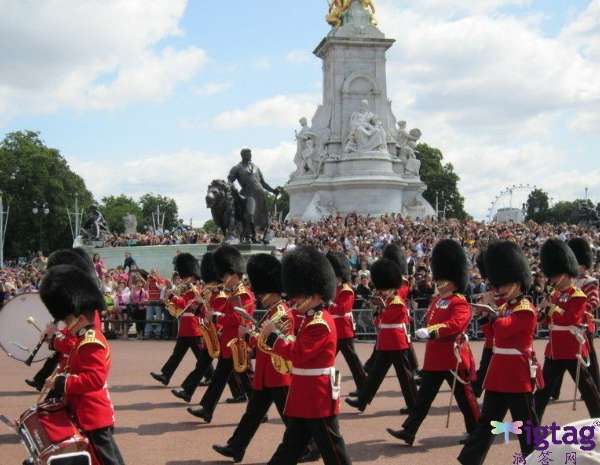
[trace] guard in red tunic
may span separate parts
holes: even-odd
[[[376,343],[376,355],[374,364],[368,376],[366,384],[358,393],[358,400],[346,398],[346,403],[362,411],[373,399],[391,365],[393,364],[398,378],[407,407],[410,411],[416,406],[417,388],[413,376],[408,356],[410,339],[409,330],[409,315],[406,304],[398,294],[398,290],[402,283],[402,271],[396,262],[383,258],[374,263],[371,268],[371,278],[374,285],[384,303],[379,322],[379,330]]]
[[[550,338],[546,348],[546,356],[543,369],[545,388],[537,391],[535,397],[535,404],[538,416],[541,423],[550,396],[555,390],[565,371],[569,371],[572,378],[576,380],[577,367],[580,363],[579,389],[591,417],[600,417],[600,393],[585,363],[588,353],[588,349],[585,336],[585,314],[587,302],[586,295],[574,285],[574,280],[578,275],[578,263],[573,251],[561,239],[549,239],[543,245],[541,251],[541,267],[554,289],[549,301],[542,303],[550,332]]]
[[[225,446],[213,445],[214,450],[224,456],[233,458],[234,462],[241,462],[246,450],[273,402],[285,423],[284,410],[291,377],[289,373],[290,366],[283,358],[275,356],[267,350],[258,332],[248,330],[243,324],[240,328],[240,337],[244,337],[252,348],[256,349],[256,363],[252,386],[252,393],[245,412],[233,434]],[[247,264],[247,273],[253,291],[262,307],[266,309],[265,319],[277,318],[280,322],[279,327],[284,330],[285,336],[294,335],[294,316],[282,298],[281,269],[281,264],[277,258],[268,254],[258,254],[251,257]]]
[[[587,339],[589,354],[589,360],[590,364],[589,369],[596,386],[600,389],[600,373],[597,354],[594,344],[594,340],[597,328],[595,322],[600,302],[599,293],[599,284],[598,280],[589,274],[593,264],[593,254],[588,241],[583,238],[573,238],[568,243],[569,247],[573,250],[579,264],[579,274],[574,284],[585,293],[587,298],[585,316],[586,326],[586,330],[585,334]]]
[[[94,312],[104,310],[104,298],[97,285],[91,277],[70,265],[58,265],[48,271],[41,284],[40,295],[45,305],[56,320],[64,321],[76,340],[76,344],[69,357],[67,364],[67,371],[47,381],[46,385],[51,391],[51,396],[64,398],[66,405],[80,428],[89,440],[94,453],[94,465],[124,465],[123,459],[113,437],[114,411],[108,392],[107,381],[111,365],[110,348],[104,336],[94,325]]]
[[[529,422],[534,425],[539,425],[533,402],[533,395],[536,385],[536,376],[538,368],[533,351],[533,342],[537,326],[537,313],[533,304],[524,296],[531,285],[532,279],[527,260],[518,246],[511,241],[493,242],[485,252],[485,267],[490,285],[496,299],[507,303],[500,305],[497,313],[489,315],[489,329],[493,336],[493,352],[483,386],[485,393],[481,415],[478,426],[468,439],[458,458],[463,465],[479,465],[483,463],[494,440],[490,426],[492,421],[502,422],[509,410],[513,421]],[[526,440],[525,435],[519,435],[519,441],[523,457],[527,457],[534,449],[534,444]]]
[[[242,279],[245,269],[244,259],[236,248],[229,245],[221,245],[213,254],[214,263],[218,278],[222,281],[224,289],[228,296],[221,313],[213,309],[207,309],[205,318],[222,327],[219,337],[220,351],[219,359],[211,381],[200,402],[200,407],[188,407],[187,411],[192,415],[203,419],[206,423],[210,423],[217,404],[229,379],[233,372],[233,364],[231,348],[227,346],[232,340],[238,338],[239,326],[243,324],[242,317],[233,309],[237,307],[242,308],[251,316],[255,311],[255,299],[253,293],[244,286]],[[246,373],[241,373],[239,377],[248,396],[251,391],[250,381]]]
[[[352,311],[354,307],[355,296],[354,291],[350,285],[351,277],[351,272],[348,260],[344,254],[328,252],[327,258],[330,262],[336,275],[336,292],[335,299],[329,310],[329,312],[334,320],[338,337],[336,353],[341,352],[349,367],[357,389],[359,389],[364,385],[366,378],[366,374],[362,364],[356,352],[354,345],[355,330],[354,329],[354,319]]]
[[[454,396],[463,415],[467,432],[473,431],[479,418],[479,409],[470,382],[475,378],[473,358],[468,343],[464,342],[464,335],[471,319],[471,310],[466,298],[460,293],[465,291],[468,280],[468,267],[467,258],[461,245],[455,241],[448,239],[437,243],[432,252],[431,266],[438,293],[431,303],[426,315],[427,327],[416,330],[416,336],[423,339],[428,339],[425,351],[425,358],[422,373],[422,381],[417,397],[417,405],[403,424],[403,429],[399,430],[386,429],[391,435],[411,445],[421,424],[425,418],[444,380],[451,386],[455,385]],[[458,382],[453,383],[455,376]]]
[[[288,419],[282,441],[268,465],[296,465],[303,454],[311,438],[315,440],[325,465],[346,465],[351,463],[338,423],[340,384],[339,373],[335,368],[336,348],[337,340],[335,323],[327,310],[330,300],[334,297],[336,285],[335,274],[328,260],[313,247],[298,247],[283,256],[282,267],[283,290],[289,298],[296,300],[296,310],[306,315],[295,339],[276,330],[276,325],[270,321],[265,322],[260,332],[274,353],[292,362],[292,377],[284,413]]]
[[[168,297],[170,304],[182,311],[178,319],[178,331],[176,344],[171,355],[164,365],[159,373],[152,372],[151,376],[163,384],[168,385],[172,376],[183,359],[188,350],[191,349],[197,361],[197,366],[207,366],[206,361],[207,354],[203,349],[200,327],[200,319],[203,309],[197,301],[200,291],[201,271],[197,259],[188,253],[179,253],[175,259],[175,270],[182,279],[184,284],[187,288],[182,295],[172,295]],[[191,398],[195,388],[184,382],[185,396]],[[208,365],[210,365],[210,358],[208,358]]]

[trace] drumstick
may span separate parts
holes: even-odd
[[[41,328],[37,325],[36,320],[31,316],[30,315],[27,319],[27,323],[31,325],[41,333],[43,332]]]

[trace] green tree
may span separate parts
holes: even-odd
[[[87,190],[83,179],[72,171],[58,150],[47,147],[41,139],[39,133],[31,131],[20,131],[7,134],[0,144],[0,187],[5,195],[4,200],[11,205],[6,234],[6,257],[23,256],[33,252],[41,247],[47,253],[58,248],[67,247],[73,243],[67,210],[73,210],[75,194],[78,194],[81,207],[85,209],[93,202],[92,194]],[[46,216],[41,206],[45,203],[50,212]],[[38,203],[38,214],[33,214],[34,203]]]
[[[165,196],[149,193],[142,196],[139,201],[142,211],[142,227],[144,228],[153,226],[153,212],[156,218],[157,209],[159,209],[161,218],[164,213],[164,228],[168,230],[172,230],[176,228],[178,223],[178,208],[174,199]]]
[[[547,193],[540,189],[534,189],[529,195],[526,204],[527,213],[525,218],[529,221],[530,220],[540,223],[547,221],[549,214],[549,197]]]
[[[441,150],[428,146],[425,142],[417,145],[416,157],[421,161],[421,168],[420,172],[421,178],[427,186],[427,190],[423,194],[424,198],[435,208],[436,198],[437,193],[440,210],[445,207],[447,217],[462,219],[469,218],[464,209],[464,198],[459,194],[458,185],[460,178],[454,171],[454,166],[450,163],[443,163],[443,155]]]
[[[220,231],[219,227],[217,225],[214,221],[215,220],[209,219],[211,220],[206,221],[202,227],[203,230],[208,233],[211,234],[219,233]]]
[[[289,195],[284,189],[277,198],[277,215],[285,219],[290,210],[289,199]],[[273,214],[274,212],[275,196],[268,193],[266,193],[266,203],[269,214]]]
[[[114,233],[121,234],[125,232],[125,227],[123,218],[130,213],[136,216],[139,223],[142,218],[142,210],[137,202],[133,198],[122,195],[117,196],[111,196],[103,198],[102,201],[101,210],[108,223],[110,231]]]
[[[579,215],[584,208],[594,209],[594,204],[588,199],[577,199],[573,201],[562,201],[558,202],[549,209],[547,221],[555,224],[564,223],[569,223],[573,224],[577,223],[581,220],[584,220]]]

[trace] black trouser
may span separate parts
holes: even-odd
[[[565,371],[567,371],[575,381],[578,361],[574,359],[568,360],[554,360],[546,357],[543,368],[543,372],[545,385],[544,389],[537,391],[535,395],[535,406],[539,421],[541,422],[550,397],[555,390],[556,384],[560,382]],[[579,384],[578,388],[589,412],[591,418],[600,417],[600,394],[587,367],[581,364]]]
[[[195,368],[188,375],[183,382],[181,386],[184,391],[191,396],[193,395],[203,377],[209,378],[212,377],[214,371],[212,365],[212,360],[206,348],[202,347],[198,355],[194,351],[197,361]]]
[[[404,423],[402,427],[414,436],[427,415],[432,404],[440,388],[443,381],[446,380],[451,387],[454,379],[453,374],[449,371],[427,371],[423,370],[421,384],[417,396],[416,406]],[[454,396],[459,407],[464,417],[465,426],[468,433],[472,432],[476,426],[479,415],[479,408],[470,384],[463,384],[457,380],[455,387]]]
[[[361,362],[355,350],[353,338],[337,339],[337,344],[336,355],[341,351],[343,356],[349,367],[358,391],[359,391],[366,381],[366,374]]]
[[[503,393],[486,391],[484,398],[481,416],[476,428],[470,436],[458,457],[459,462],[465,465],[482,465],[495,438],[491,431],[491,421],[503,422],[506,414],[509,409],[513,421],[522,421],[524,425],[528,421],[535,426],[539,425],[533,403],[533,393]],[[526,433],[518,436],[523,457],[527,457],[534,449],[534,444],[528,444]]]
[[[286,422],[284,415],[284,411],[288,390],[288,386],[283,387],[265,388],[261,390],[253,390],[250,397],[246,410],[233,434],[227,443],[234,451],[239,452],[243,455],[247,447],[251,441],[272,404],[275,403],[277,409],[283,421]]]
[[[588,343],[589,349],[589,357],[590,363],[589,370],[592,377],[599,391],[600,391],[600,372],[597,353],[594,344],[594,338],[595,334],[588,331],[586,331],[586,335]]]
[[[409,347],[407,354],[407,358],[409,363],[409,368],[414,375],[414,372],[418,371],[419,367],[418,359],[416,353],[416,352],[412,343],[411,344],[410,342]]]
[[[476,397],[480,397],[483,391],[483,385],[487,372],[493,353],[493,349],[491,348],[484,347],[481,358],[478,370],[477,371],[477,378],[473,385],[473,390]]]
[[[363,388],[359,390],[358,397],[359,402],[364,406],[371,403],[386,375],[391,365],[393,365],[407,406],[411,410],[416,407],[417,391],[417,387],[410,368],[409,353],[409,349],[404,350],[382,351],[375,351],[375,358],[373,366],[368,375],[366,383]]]
[[[171,355],[167,361],[163,366],[161,370],[162,374],[170,381],[171,378],[189,349],[191,349],[197,361],[196,367],[200,366],[201,360],[204,367],[202,374],[210,364],[210,359],[207,361],[202,353],[203,352],[202,337],[178,337],[175,346]]]
[[[232,358],[219,358],[217,365],[210,383],[201,400],[200,404],[208,414],[211,417],[227,383],[233,372],[233,362]],[[251,388],[249,379],[246,373],[239,374],[244,391],[250,396]]]
[[[311,438],[315,441],[325,465],[350,465],[352,462],[347,452],[344,440],[340,432],[337,416],[318,419],[288,418],[287,425],[282,442],[267,465],[296,465],[304,453]]]
[[[90,441],[96,457],[101,465],[124,465],[124,461],[117,445],[113,437],[113,427],[108,427],[86,432],[86,435]]]
[[[34,375],[33,380],[38,387],[42,388],[46,380],[55,370],[60,362],[61,354],[56,352],[45,361],[43,365],[38,372]]]
[[[372,352],[370,356],[364,364],[363,367],[365,371],[369,374],[373,367],[375,359],[376,349],[376,344],[377,343],[373,344],[373,348]]]

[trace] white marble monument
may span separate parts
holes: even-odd
[[[416,129],[406,132],[406,124],[398,126],[387,96],[386,69],[386,52],[394,43],[394,39],[387,39],[376,26],[374,1],[361,0],[332,0],[327,20],[332,26],[332,31],[322,41],[313,53],[323,61],[323,104],[318,108],[309,127],[306,117],[300,120],[301,129],[296,132],[297,150],[294,160],[297,168],[284,189],[290,194],[290,219],[315,220],[334,213],[352,213],[378,215],[388,213],[400,213],[409,218],[423,218],[436,215],[431,206],[422,196],[426,188],[419,178],[420,163],[414,152],[422,131]]]

